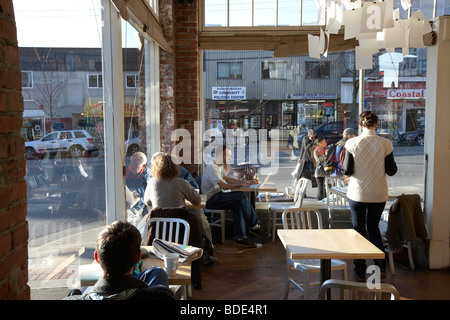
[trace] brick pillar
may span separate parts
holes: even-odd
[[[200,102],[199,98],[200,86],[200,69],[198,39],[199,20],[198,11],[198,1],[193,1],[191,5],[181,1],[175,1],[174,10],[174,29],[175,41],[176,63],[176,79],[175,83],[176,93],[176,122],[177,128],[183,128],[188,130],[191,134],[191,164],[184,164],[185,167],[192,172],[197,171],[198,173],[199,166],[194,163],[194,152],[196,152],[194,144],[194,122],[199,120],[199,114]]]
[[[173,7],[172,0],[161,0],[159,4],[160,16],[160,21],[164,29],[164,34],[167,41],[174,49],[172,54],[169,54],[160,48],[160,110],[161,114],[160,121],[161,126],[160,130],[161,144],[161,151],[166,152],[171,152],[173,145],[171,141],[171,135],[175,128],[175,94],[176,96],[175,85],[176,78],[175,63],[176,51],[174,47],[174,32]]]
[[[194,163],[194,121],[199,120],[199,73],[198,24],[198,5],[197,0],[190,4],[177,0],[160,0],[160,21],[163,26],[166,39],[173,48],[172,56],[160,48],[160,68],[161,138],[162,151],[170,153],[174,144],[170,139],[173,131],[177,128],[187,129],[191,133],[192,143],[192,160],[189,162]],[[198,164],[183,164],[191,172],[198,171]]]
[[[26,219],[27,207],[27,200],[26,183],[24,179],[26,168],[26,164],[24,156],[24,141],[20,134],[20,130],[22,126],[23,102],[21,91],[21,71],[19,67],[19,51],[14,17],[13,4],[11,0],[5,0],[0,3],[0,299],[30,299],[30,289],[27,284],[28,276],[27,264],[28,260],[27,250],[28,228]]]

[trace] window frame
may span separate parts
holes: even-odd
[[[287,80],[287,62],[285,61],[262,61],[261,64],[261,79],[266,80]],[[285,74],[282,76],[278,76],[279,71],[278,73],[279,68],[277,67],[276,67],[272,70],[276,71],[275,73],[275,77],[271,77],[270,72],[270,68],[271,64],[273,66],[277,66],[281,65],[283,66],[283,70],[281,71]],[[265,68],[264,64],[267,64],[267,68]],[[267,70],[267,72],[264,71]]]
[[[138,87],[139,79],[139,75],[134,73],[126,73],[124,76],[125,88],[130,89],[137,89]],[[129,86],[128,83],[128,77],[134,77],[134,86]]]
[[[305,79],[313,79],[326,80],[330,79],[331,71],[331,65],[330,61],[315,61],[307,60],[309,61],[305,61]],[[322,75],[321,71],[325,66],[328,71],[326,75]]]
[[[236,80],[241,80],[243,75],[243,64],[240,60],[240,62],[222,62],[218,61],[217,64],[217,79]],[[227,65],[228,67],[228,76],[226,77],[222,77],[219,75],[219,71],[220,69],[219,65]],[[235,77],[234,75],[233,77],[234,73],[232,72],[233,68],[234,70],[233,65],[240,65],[240,74],[238,72]],[[239,78],[238,75],[240,75],[241,76]]]
[[[88,73],[87,76],[87,87],[90,89],[102,89],[104,84],[103,81],[103,74],[101,73]],[[91,86],[90,83],[90,78],[91,76],[95,76],[97,77],[96,80],[97,86]],[[101,78],[101,86],[99,86],[99,78]]]
[[[22,70],[21,72],[22,88],[31,89],[35,88],[34,87],[34,75],[33,71]],[[30,86],[23,86],[23,78],[24,80],[23,74],[26,73],[30,75],[28,78],[28,83],[32,82]]]

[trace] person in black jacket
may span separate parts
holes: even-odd
[[[141,240],[141,235],[137,228],[128,222],[115,221],[100,233],[97,239],[97,247],[94,255],[96,260],[100,265],[104,273],[102,278],[98,280],[89,293],[89,297],[96,300],[111,299],[145,299],[155,297],[151,289],[155,287],[164,287],[168,289],[168,277],[164,269],[159,267],[153,267],[142,272],[138,272],[138,266],[141,259],[141,252],[140,248]]]

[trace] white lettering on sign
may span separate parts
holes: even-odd
[[[246,98],[246,87],[212,87],[212,99],[215,100],[245,100]]]

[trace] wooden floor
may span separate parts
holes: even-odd
[[[277,238],[274,244],[270,240],[263,244],[262,248],[252,249],[245,249],[236,247],[229,236],[224,245],[215,243],[218,261],[212,266],[202,268],[202,290],[193,290],[191,299],[198,300],[280,300],[284,299],[286,270],[285,249]],[[388,267],[387,278],[382,281],[395,286],[404,300],[450,300],[450,270],[417,270],[411,271],[408,264],[396,263],[396,275],[392,277]],[[289,300],[299,300],[303,299],[302,293],[291,285]],[[353,262],[347,260],[349,280],[354,280],[352,273],[353,269]],[[317,299],[318,285],[312,291],[312,299]],[[332,277],[341,279],[341,274],[332,272]],[[319,275],[315,274],[312,279],[319,280]]]

